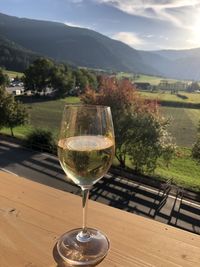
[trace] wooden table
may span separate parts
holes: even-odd
[[[58,260],[54,246],[58,237],[67,230],[81,226],[81,201],[80,197],[46,186],[34,182],[8,173],[0,172],[0,267],[62,267],[64,263],[56,263],[54,259]],[[148,219],[97,203],[93,201],[89,201],[89,211],[88,226],[98,228],[107,234],[111,242],[111,249],[107,257],[99,266],[104,267],[117,267],[172,266],[196,266],[200,267],[200,236]]]

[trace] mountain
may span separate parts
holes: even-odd
[[[22,47],[0,35],[0,66],[4,67],[4,68],[16,71],[22,71],[28,67],[33,61],[41,55],[39,55]]]
[[[161,56],[166,58],[170,60],[174,60],[183,58],[187,57],[200,56],[200,48],[194,48],[192,49],[173,50],[160,50],[154,51],[154,53]]]
[[[159,74],[159,72],[155,70],[150,66],[144,63],[138,51],[121,42],[114,40],[94,31],[87,29],[75,27],[71,27],[61,23],[28,19],[24,18],[19,18],[2,14],[0,12],[0,35],[20,46],[24,48],[45,56],[50,57],[60,62],[67,62],[75,65],[117,71],[125,71],[150,74]]]
[[[151,65],[154,69],[159,69],[161,73],[165,76],[178,79],[187,79],[200,80],[200,48],[195,48],[195,49],[173,50],[162,50],[150,52],[148,51],[140,51],[140,54],[142,58],[145,63]]]
[[[35,20],[10,16],[0,13],[0,66],[4,66],[9,69],[24,70],[33,60],[39,56],[43,56],[51,58],[59,62],[68,63],[77,66],[95,68],[116,71],[122,71],[147,74],[179,79],[189,79],[200,80],[200,48],[184,50],[170,50],[148,51],[141,51],[134,49],[124,43],[112,39],[92,30],[81,28],[68,26],[62,23],[46,21]]]

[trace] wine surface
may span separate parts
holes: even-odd
[[[114,140],[104,136],[91,136],[77,136],[71,137],[64,139],[59,140],[58,145],[58,155],[61,165],[68,177],[74,181],[77,184],[81,186],[90,186],[103,177],[111,165],[114,153]]]

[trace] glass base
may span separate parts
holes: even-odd
[[[62,235],[58,241],[57,246],[57,250],[62,259],[71,266],[95,266],[103,260],[107,254],[110,245],[109,241],[105,235],[96,229],[88,228],[89,238],[81,242],[80,233],[83,229],[79,228],[75,229],[69,231]]]

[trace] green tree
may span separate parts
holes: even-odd
[[[192,92],[199,91],[200,89],[199,83],[197,82],[193,82],[188,86],[187,90],[188,92]]]
[[[94,72],[86,70],[87,69],[81,69],[81,70],[83,74],[83,75],[87,77],[87,82],[86,86],[88,85],[94,89],[97,89],[98,84],[97,79],[97,77]],[[86,88],[85,86],[84,90]]]
[[[6,120],[6,100],[5,102],[6,98],[6,92],[5,87],[1,86],[0,87],[0,128],[4,127]]]
[[[150,173],[154,171],[157,165],[157,161],[159,157],[163,158],[167,167],[173,155],[175,150],[175,146],[172,141],[171,137],[167,130],[168,121],[158,116],[153,113],[145,111],[146,112],[133,113],[131,116],[131,122],[129,126],[127,142],[127,154],[131,161],[132,165],[137,173],[143,173],[147,172]]]
[[[73,71],[73,75],[75,78],[76,83],[76,87],[79,89],[80,93],[84,92],[86,87],[89,85],[88,77],[84,74],[84,71],[80,69],[77,69]]]
[[[73,84],[73,80],[72,73],[69,67],[61,64],[62,65],[55,65],[52,69],[51,78],[50,78],[52,90],[53,88],[57,97],[64,97],[68,95],[69,95],[70,91],[72,88]]]
[[[14,136],[13,128],[17,126],[25,124],[28,120],[28,114],[26,109],[22,104],[15,100],[13,95],[9,94],[5,91],[5,88],[1,87],[0,90],[0,115],[1,113],[0,120],[0,127],[9,127],[11,131],[11,135]]]
[[[40,58],[36,60],[29,66],[29,68],[25,70],[24,75],[24,85],[26,90],[30,90],[34,92],[34,93],[38,93],[42,92],[44,93],[46,92],[46,88],[51,86],[51,77],[52,71],[54,64],[51,60],[43,58]]]
[[[0,68],[0,86],[5,86],[9,85],[9,79],[8,75],[4,73],[2,68]]]

